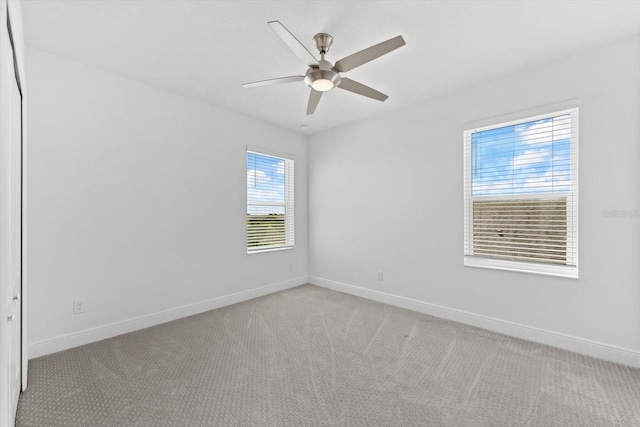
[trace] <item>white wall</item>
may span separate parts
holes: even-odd
[[[35,356],[303,282],[309,272],[312,282],[622,362],[640,365],[640,217],[612,218],[601,215],[604,209],[640,209],[640,121],[640,38],[634,37],[608,46],[309,138],[309,253],[307,258],[307,140],[300,135],[32,49],[27,50],[27,68],[30,87],[29,122],[29,341]],[[580,107],[580,278],[576,280],[463,267],[462,130],[483,121],[501,121],[518,112],[537,111],[566,100]],[[296,250],[246,256],[244,237],[245,148],[246,144],[292,153],[296,159]],[[72,316],[72,300],[83,300],[88,313]],[[376,271],[384,270],[384,282],[376,281]]]
[[[307,282],[307,146],[305,137],[250,118],[213,107],[33,49],[27,49],[27,68],[31,97],[28,112],[30,126],[29,175],[29,341],[35,356],[272,291]],[[246,255],[246,150],[247,144],[294,155],[296,162],[296,247],[292,250]],[[72,301],[84,301],[86,314],[72,315]],[[245,291],[241,296],[227,296]]]
[[[449,317],[630,364],[640,363],[640,217],[608,218],[601,215],[604,209],[640,209],[640,38],[635,37],[538,68],[473,87],[434,100],[310,137],[309,155],[309,237],[310,277],[311,282]],[[580,279],[576,280],[519,273],[463,267],[463,130],[478,122],[503,121],[515,112],[544,110],[553,103],[574,104],[580,107],[579,187],[580,199],[579,237]],[[376,271],[384,270],[384,282],[376,281]]]

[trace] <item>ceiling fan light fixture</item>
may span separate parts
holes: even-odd
[[[326,79],[322,78],[324,79],[320,79],[313,81],[312,86],[313,89],[317,91],[324,92],[330,90],[334,88],[334,83],[330,80]]]
[[[305,78],[305,82],[308,86],[317,91],[322,92],[328,91],[339,85],[341,79],[339,73],[332,70],[325,70],[314,68],[310,68],[307,72]]]

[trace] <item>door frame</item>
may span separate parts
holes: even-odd
[[[26,169],[27,165],[26,158],[27,154],[26,145],[26,96],[24,62],[24,50],[22,18],[22,12],[20,0],[6,0],[6,25],[14,68],[14,76],[20,94],[21,104],[20,116],[21,124],[20,157],[20,240],[20,275],[21,279],[20,288],[21,315],[20,322],[20,340],[21,346],[20,350],[21,390],[23,391],[27,388],[28,372],[27,311],[26,279],[27,275],[26,243],[27,233],[27,211],[26,206],[27,188]]]
[[[19,14],[19,3],[16,5],[15,0],[0,0],[0,23],[6,27],[0,30],[0,114],[1,132],[4,160],[3,178],[7,179],[4,189],[8,192],[2,195],[5,210],[8,216],[6,220],[6,236],[3,236],[3,251],[7,250],[11,263],[6,265],[6,269],[3,273],[4,279],[2,283],[0,307],[2,327],[2,347],[0,351],[1,367],[0,377],[4,380],[0,384],[0,426],[7,426],[14,421],[17,400],[24,387],[24,363],[26,342],[25,338],[26,324],[22,311],[25,302],[22,297],[26,292],[22,275],[25,268],[23,263],[24,249],[21,242],[24,237],[22,225],[25,219],[22,200],[24,196],[24,161],[23,157],[24,149],[25,110],[24,105],[24,70],[20,68],[23,64],[22,37],[19,31],[21,23],[20,17],[16,18],[16,6]],[[17,138],[16,125],[20,133],[20,139]],[[20,301],[12,300],[16,295]],[[13,320],[11,326],[8,320]]]
[[[21,390],[25,390],[22,386],[22,363],[24,348],[23,342],[24,336],[23,330],[26,329],[23,317],[23,294],[24,294],[22,277],[23,263],[22,243],[23,237],[22,225],[24,220],[23,215],[23,211],[22,200],[24,195],[23,192],[23,138],[24,125],[23,120],[24,113],[23,108],[23,91],[19,71],[13,32],[11,21],[11,14],[9,10],[9,6],[7,3],[7,16],[6,25],[10,43],[14,69],[14,76],[20,97],[20,175],[20,234],[20,282],[19,286],[20,292],[19,296],[21,306],[19,322],[20,360],[20,364]]]

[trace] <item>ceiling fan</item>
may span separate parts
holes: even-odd
[[[336,87],[345,90],[380,101],[385,101],[388,96],[363,84],[342,76],[340,73],[349,71],[386,54],[406,44],[402,36],[398,36],[355,53],[337,61],[334,65],[324,59],[325,55],[329,50],[333,40],[331,35],[324,33],[319,33],[314,36],[313,41],[322,58],[318,60],[278,21],[267,22],[299,59],[309,67],[305,75],[298,75],[265,80],[241,84],[246,88],[265,86],[293,82],[304,81],[311,89],[307,107],[307,116],[314,113],[323,93]]]

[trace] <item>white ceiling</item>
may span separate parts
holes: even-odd
[[[46,51],[199,100],[206,103],[248,115],[306,134],[314,133],[402,107],[460,88],[548,62],[598,45],[640,33],[640,1],[293,1],[133,0],[24,0],[23,6],[26,45]],[[316,53],[312,39],[317,32],[327,32],[335,38],[326,59],[331,62],[397,35],[403,35],[407,45],[383,57],[343,74],[390,95],[384,103],[339,90],[325,93],[314,116],[305,116],[309,90],[302,82],[244,90],[240,83],[284,76],[304,74],[306,68],[266,23],[271,20],[280,20],[311,52]]]

